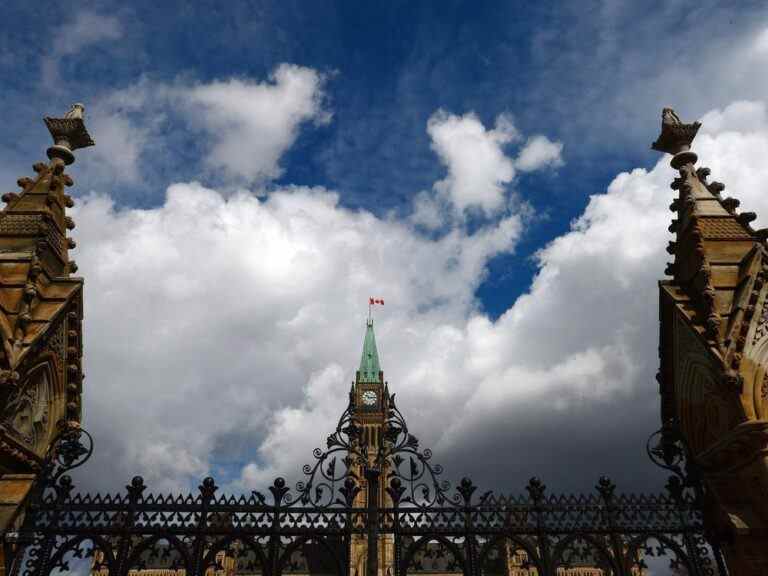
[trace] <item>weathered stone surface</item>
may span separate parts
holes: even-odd
[[[673,280],[660,284],[660,339],[662,420],[676,422],[686,438],[710,488],[711,504],[706,520],[713,534],[718,534],[732,574],[768,574],[768,422],[765,418],[768,399],[768,300],[763,263],[768,261],[768,251],[763,236],[754,233],[748,225],[754,215],[737,213],[738,200],[721,198],[722,184],[705,184],[709,169],[694,170],[695,154],[686,155],[699,124],[684,129],[675,115],[665,126],[657,149],[676,154],[672,164],[681,174],[672,187],[679,191],[676,207],[675,265],[678,273]],[[712,338],[712,326],[717,326],[717,338]]]
[[[716,264],[720,263],[727,264],[740,264],[744,256],[751,250],[754,245],[754,241],[708,241],[704,240],[702,244],[706,251],[707,259],[710,263]]]
[[[724,265],[722,266],[712,266],[711,270],[712,278],[712,284],[718,288],[734,288],[738,285],[739,279],[739,267],[735,265]]]

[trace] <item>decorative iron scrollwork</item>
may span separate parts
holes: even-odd
[[[296,483],[297,497],[302,504],[325,508],[334,505],[351,505],[351,500],[359,489],[360,478],[356,477],[353,464],[367,464],[367,452],[360,449],[361,429],[355,424],[353,396],[350,392],[349,404],[341,416],[334,432],[327,438],[325,451],[315,447],[313,454],[315,461],[312,465],[306,464],[303,468],[305,479]],[[291,495],[287,494],[287,500],[291,501]]]
[[[38,488],[44,490],[48,487],[54,487],[59,485],[63,488],[69,487],[71,490],[71,479],[66,473],[85,464],[91,456],[93,452],[94,445],[92,436],[82,427],[75,425],[65,425],[53,440],[44,461],[38,483]]]
[[[431,463],[432,451],[428,448],[423,450],[419,450],[419,440],[409,432],[406,421],[395,402],[395,395],[391,394],[389,404],[389,411],[384,432],[384,442],[378,459],[387,464],[379,467],[388,471],[386,482],[392,490],[388,491],[393,500],[395,506],[404,503],[421,508],[427,508],[446,504],[461,505],[468,501],[475,489],[468,486],[472,484],[468,479],[464,479],[460,488],[455,494],[449,497],[450,482],[439,477],[443,472],[443,466]]]
[[[64,429],[53,444],[20,532],[15,537],[10,576],[47,576],[55,571],[88,565],[91,572],[126,574],[133,569],[183,570],[190,576],[203,576],[210,571],[261,569],[264,576],[280,576],[288,571],[309,569],[321,551],[327,558],[322,570],[346,573],[352,543],[367,538],[367,546],[376,546],[382,535],[395,545],[393,575],[404,576],[416,570],[462,571],[468,576],[492,572],[504,565],[535,570],[542,576],[556,576],[558,568],[591,565],[607,573],[645,566],[690,567],[698,574],[713,574],[698,501],[685,492],[701,490],[683,439],[671,427],[654,435],[647,444],[650,457],[672,473],[667,495],[620,495],[609,478],[599,478],[595,493],[587,495],[552,495],[537,477],[526,485],[527,496],[481,494],[469,478],[461,479],[452,494],[429,450],[422,450],[391,397],[383,442],[371,454],[361,441],[351,402],[326,444],[327,450],[314,450],[315,464],[304,466],[305,479],[297,484],[295,497],[284,479],[278,477],[269,488],[271,500],[260,492],[237,496],[220,495],[214,479],[205,477],[195,493],[180,495],[149,494],[141,476],[134,477],[122,494],[79,494],[67,472],[85,463],[94,449],[90,434],[77,427]],[[357,500],[363,479],[373,494],[380,480],[391,502]]]
[[[666,485],[667,490],[676,502],[682,503],[689,497],[693,498],[697,507],[702,506],[703,487],[699,470],[696,466],[684,437],[677,426],[671,420],[650,436],[647,442],[646,449],[649,457],[654,464],[672,473]]]
[[[466,478],[454,494],[449,496],[450,482],[439,477],[443,472],[443,466],[431,463],[432,453],[430,449],[419,450],[419,441],[409,430],[405,419],[395,404],[395,394],[389,397],[389,409],[383,432],[383,440],[374,453],[370,453],[368,444],[361,442],[361,430],[356,424],[353,398],[351,393],[349,403],[340,419],[333,434],[327,437],[326,451],[316,448],[313,452],[315,463],[303,467],[305,479],[297,483],[298,500],[303,504],[321,507],[350,505],[360,488],[361,481],[366,469],[374,469],[387,474],[383,478],[387,492],[395,505],[406,504],[420,508],[426,508],[448,504],[457,506],[468,504],[474,489]]]

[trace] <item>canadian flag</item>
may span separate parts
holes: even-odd
[[[377,304],[384,305],[384,300],[382,299],[371,298],[373,297],[369,298],[369,305],[373,305]]]

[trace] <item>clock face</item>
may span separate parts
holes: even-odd
[[[377,396],[376,392],[369,390],[362,392],[362,400],[364,404],[368,406],[372,406],[376,404],[377,400]]]

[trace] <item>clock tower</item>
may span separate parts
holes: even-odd
[[[384,380],[377,349],[372,318],[368,318],[360,363],[352,388],[353,417],[355,424],[361,429],[360,442],[366,445],[370,460],[372,464],[378,449],[382,445],[389,406],[389,396],[388,385]],[[391,536],[379,536],[378,551],[378,575],[368,575],[366,562],[367,556],[367,543],[365,535],[355,535],[352,541],[350,575],[355,576],[386,576],[393,574],[394,544]],[[368,481],[362,469],[352,470],[359,480],[361,489],[354,502],[354,506],[364,508],[368,506]],[[377,495],[379,508],[391,507],[391,501],[385,490],[387,470],[380,470]]]

